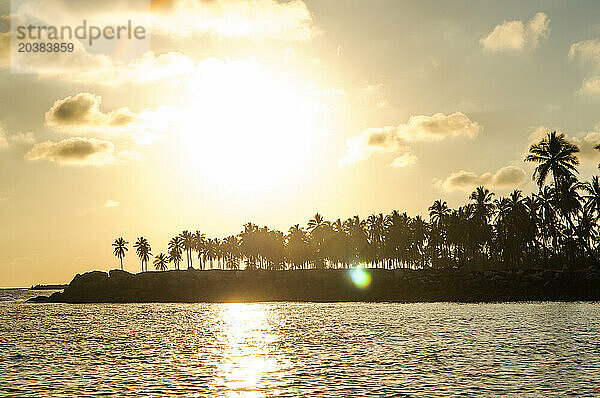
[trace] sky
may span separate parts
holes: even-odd
[[[149,239],[154,253],[164,252],[169,238],[188,228],[216,238],[238,233],[246,221],[286,231],[291,224],[304,224],[316,211],[331,219],[398,210],[422,216],[434,200],[442,198],[451,206],[463,205],[472,189],[480,184],[503,196],[517,188],[527,193],[537,190],[531,179],[533,166],[522,161],[529,145],[551,130],[558,130],[581,147],[581,179],[597,174],[600,152],[592,149],[600,140],[600,6],[594,1],[357,1],[311,1],[167,0],[126,3],[108,0],[98,9],[94,2],[83,2],[77,11],[68,0],[39,0],[31,14],[51,24],[54,17],[75,25],[83,15],[98,21],[131,20],[145,26],[149,39],[135,47],[105,49],[77,43],[73,54],[37,55],[26,69],[11,52],[10,22],[21,16],[14,2],[0,1],[0,288],[69,282],[76,273],[119,266],[110,244],[120,235],[130,242],[143,235]],[[131,272],[139,270],[139,262],[130,248],[124,267]]]

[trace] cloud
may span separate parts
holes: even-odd
[[[100,96],[95,95],[88,93],[81,93],[74,96],[70,96],[55,102],[45,116],[46,124],[51,127],[57,127],[79,125],[95,125],[112,124],[112,121],[115,119],[112,114],[105,114],[101,112],[99,108],[101,101]]]
[[[283,1],[273,0],[214,0],[208,1],[188,0],[152,1],[152,8],[148,9],[149,1],[143,0],[123,2],[122,0],[106,0],[102,2],[79,2],[75,8],[71,0],[36,0],[19,9],[19,17],[28,20],[60,21],[60,25],[73,25],[80,24],[83,18],[91,19],[96,26],[113,26],[131,20],[137,25],[143,26],[153,34],[165,35],[177,38],[199,35],[215,37],[221,39],[235,39],[246,38],[257,41],[268,39],[288,41],[307,41],[319,33],[308,8],[302,0]]]
[[[583,94],[598,95],[600,94],[600,76],[585,79],[584,80],[580,89],[579,92]]]
[[[9,147],[9,144],[7,134],[3,126],[0,123],[0,150],[5,149]]]
[[[525,29],[522,21],[505,21],[501,24],[496,26],[490,34],[484,38],[480,39],[480,43],[487,49],[492,51],[515,50],[519,51],[523,49],[525,42]]]
[[[569,49],[568,56],[571,59],[578,59],[582,61],[590,61],[595,64],[600,63],[600,41],[596,39],[591,40],[581,41],[572,44]]]
[[[254,40],[275,39],[290,41],[305,41],[311,39],[318,32],[307,6],[303,1],[295,0],[284,2],[273,0],[224,0],[210,1],[181,0],[170,2],[164,2],[164,7],[153,7],[153,29],[174,36],[190,36],[194,34],[207,34],[222,38],[250,38]]]
[[[0,150],[6,149],[12,146],[17,145],[29,145],[35,143],[35,138],[32,132],[23,133],[18,133],[9,135],[2,124],[0,122]]]
[[[184,54],[177,52],[170,52],[159,54],[150,51],[126,63],[118,61],[104,55],[87,53],[83,47],[71,54],[72,58],[64,57],[57,61],[53,61],[53,53],[45,57],[33,52],[31,56],[38,59],[29,58],[26,72],[38,74],[41,78],[56,79],[69,83],[113,87],[117,87],[125,85],[146,85],[151,84],[186,85],[201,80],[210,80],[232,71],[239,71],[243,68],[258,68],[258,62],[253,58],[238,60],[223,60],[216,58],[209,58],[196,62]]]
[[[480,39],[480,44],[486,49],[492,51],[522,51],[527,45],[535,49],[541,40],[547,38],[550,31],[549,25],[550,21],[545,13],[539,11],[525,24],[521,20],[505,21],[501,24],[496,26],[486,37]]]
[[[364,105],[369,106],[375,105],[376,109],[381,109],[385,108],[389,106],[384,94],[384,84],[380,83],[366,82],[364,86],[360,89],[358,94],[359,98]]]
[[[117,207],[121,204],[119,203],[121,202],[112,200],[108,199],[104,204],[105,209],[106,208]]]
[[[176,82],[183,81],[196,73],[202,73],[207,65],[219,61],[213,58],[196,63],[188,57],[178,52],[170,52],[157,55],[150,51],[126,63],[121,62],[103,54],[90,54],[80,45],[76,45],[74,53],[70,53],[68,57],[61,53],[32,53],[27,59],[27,64],[20,64],[18,59],[13,62],[14,66],[24,72],[37,74],[45,78],[56,78],[71,83],[115,87],[127,84],[145,84],[161,82]],[[39,54],[50,54],[45,56]]]
[[[527,25],[527,38],[532,47],[536,48],[540,40],[548,37],[550,30],[549,25],[550,21],[545,13],[541,12],[537,12],[532,19],[530,19]]]
[[[346,154],[339,162],[343,164],[349,164],[368,159],[373,153],[388,153],[407,150],[407,144],[418,142],[433,142],[460,136],[473,138],[483,129],[481,125],[472,121],[464,114],[459,111],[448,115],[438,113],[431,116],[419,115],[410,117],[407,123],[393,127],[389,126],[381,128],[370,128],[365,130],[357,136],[350,138],[346,141]]]
[[[591,40],[588,40],[576,42],[571,45],[568,54],[569,59],[577,60],[584,64],[590,65],[592,67],[593,73],[597,73],[600,69],[600,40],[595,39]],[[578,93],[592,95],[600,95],[600,76],[597,75],[590,77],[584,79]]]
[[[416,155],[407,152],[402,155],[395,158],[390,165],[390,167],[395,168],[400,168],[409,166],[414,165],[416,164],[418,159]]]
[[[125,151],[120,151],[117,155],[119,159],[121,159],[125,161],[140,161],[144,159],[142,155],[139,152],[130,150],[123,150]]]
[[[118,159],[114,155],[115,148],[112,142],[94,139],[95,138],[73,137],[56,142],[47,141],[42,143],[35,144],[31,150],[25,154],[25,159],[33,161],[38,160],[46,160],[60,164],[73,165],[90,165],[99,166],[118,163]]]
[[[7,137],[10,143],[17,145],[30,145],[35,143],[36,141],[33,133],[29,132],[25,133],[19,133],[13,134]]]
[[[503,189],[516,187],[522,184],[526,181],[526,175],[524,170],[517,166],[509,165],[501,168],[494,173],[488,172],[479,175],[473,172],[462,170],[452,173],[444,180],[436,182],[436,185],[446,191],[455,191],[453,190],[469,191],[478,186],[482,185],[491,188],[496,188]]]
[[[100,108],[102,100],[100,96],[89,93],[80,93],[56,101],[46,113],[45,118],[47,126],[64,133],[81,135],[90,134],[118,135],[123,134],[128,136],[138,145],[150,145],[159,138],[159,133],[165,131],[168,127],[171,116],[166,107],[155,111],[148,109],[136,114],[126,107],[119,108],[110,112],[103,112]]]

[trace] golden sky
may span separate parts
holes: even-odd
[[[134,56],[122,49],[104,53],[78,45],[66,63],[40,55],[30,73],[12,73],[9,56],[11,3],[0,0],[0,143],[0,286],[26,286],[35,283],[68,282],[76,272],[116,267],[110,244],[119,235],[132,242],[142,234],[149,239],[155,253],[164,251],[169,238],[184,229],[197,230],[215,238],[237,233],[247,220],[286,231],[291,224],[303,224],[316,211],[331,219],[398,210],[424,215],[434,199],[443,198],[452,206],[461,205],[475,185],[484,185],[502,195],[516,188],[532,192],[532,166],[521,162],[529,144],[550,128],[561,130],[582,148],[580,172],[584,178],[596,172],[600,153],[591,148],[600,142],[600,8],[594,1],[565,2],[371,1],[180,0],[131,3],[113,0],[73,10],[71,0],[40,0],[32,13],[50,21],[55,17],[74,24],[85,14],[101,20],[131,19],[145,26],[150,34],[149,47]],[[131,251],[124,261],[128,270],[137,271],[140,264]]]

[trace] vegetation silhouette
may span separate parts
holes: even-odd
[[[147,239],[143,237],[139,237],[133,246],[136,250],[136,252],[141,261],[141,267],[142,273],[145,269],[147,272],[147,264],[152,254],[151,251],[151,247]]]
[[[114,247],[114,251],[113,252],[115,256],[119,258],[121,270],[123,270],[123,259],[125,256],[128,249],[126,245],[130,242],[125,241],[122,237],[118,237],[112,245]]]
[[[470,194],[468,203],[456,209],[450,209],[444,200],[436,200],[429,208],[429,222],[419,216],[411,217],[396,210],[387,215],[373,213],[365,221],[356,216],[343,220],[327,221],[319,212],[309,220],[306,227],[295,224],[286,233],[247,222],[240,233],[223,239],[209,238],[199,232],[184,231],[169,241],[168,255],[161,254],[153,261],[156,269],[165,270],[171,261],[178,270],[184,251],[188,268],[193,268],[193,253],[197,254],[199,269],[268,269],[273,270],[296,269],[351,268],[359,264],[373,268],[391,269],[458,268],[474,270],[493,269],[571,269],[597,266],[600,249],[598,221],[600,217],[600,179],[595,175],[588,183],[577,180],[578,147],[567,140],[563,134],[552,132],[531,147],[525,161],[537,164],[533,176],[539,188],[537,192],[525,197],[520,190],[515,190],[505,197],[498,197],[483,186],[478,187]],[[134,246],[144,266],[151,255],[149,242],[140,237]],[[118,238],[113,245],[115,255],[122,261],[127,249],[123,238]]]
[[[169,259],[165,254],[161,253],[155,257],[153,263],[156,269],[160,271],[163,271],[168,269],[168,265]]]

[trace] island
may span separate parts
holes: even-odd
[[[29,300],[38,303],[135,303],[158,302],[262,302],[277,301],[308,302],[495,302],[518,301],[589,301],[600,300],[600,273],[595,266],[579,270],[504,270],[472,271],[457,269],[359,269],[253,270],[175,270],[160,272],[142,272],[135,274],[120,270],[94,271],[76,275],[63,292],[56,292],[49,296],[39,296]],[[359,272],[359,279],[352,273]]]

